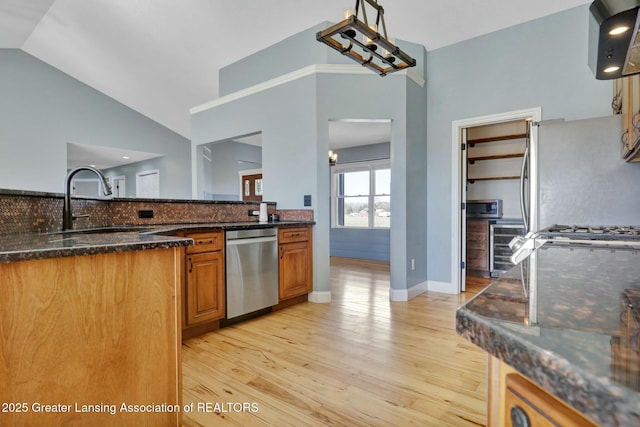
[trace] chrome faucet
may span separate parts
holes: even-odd
[[[99,177],[102,184],[103,191],[105,195],[111,195],[112,191],[107,179],[99,169],[89,166],[81,166],[70,171],[65,178],[65,187],[63,213],[63,222],[62,231],[73,229],[73,221],[76,217],[72,214],[71,203],[71,183],[74,175],[79,172],[85,170],[93,172]]]

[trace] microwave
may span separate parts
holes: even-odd
[[[486,218],[497,219],[502,218],[502,200],[498,199],[488,199],[484,200],[468,200],[466,203],[466,216],[474,218]]]

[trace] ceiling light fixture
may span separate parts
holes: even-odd
[[[617,35],[622,34],[629,30],[630,28],[627,26],[618,26],[609,31],[609,35]]]
[[[338,156],[339,155],[331,150],[330,149],[328,153],[329,159],[329,166],[335,166],[337,162]]]
[[[405,53],[388,38],[384,18],[384,9],[378,4],[377,0],[356,0],[355,12],[346,11],[344,20],[316,34],[316,39],[357,62],[383,76],[416,65],[416,60]],[[376,10],[376,17],[375,24],[369,24],[365,8],[365,3]],[[382,28],[382,34],[378,33],[378,28]]]

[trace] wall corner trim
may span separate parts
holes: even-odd
[[[371,71],[363,67],[356,64],[314,64],[249,87],[221,97],[194,107],[189,110],[191,115],[199,113],[219,106],[284,84],[307,76],[321,74],[351,74],[372,75]],[[426,81],[419,74],[412,70],[403,70],[385,77],[402,76],[407,77],[416,83],[423,87]]]
[[[331,301],[331,292],[329,291],[312,291],[308,296],[308,300],[309,302],[320,303],[330,303]]]
[[[428,290],[430,291],[451,294],[458,294],[458,290],[456,288],[452,283],[448,282],[428,281]]]
[[[428,286],[426,281],[415,285],[407,289],[396,289],[390,288],[389,295],[390,301],[399,302],[403,301],[405,302],[410,300],[423,293],[428,290]]]

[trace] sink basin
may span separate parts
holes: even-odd
[[[51,235],[67,235],[90,234],[106,233],[127,232],[140,232],[147,231],[151,229],[150,227],[142,226],[128,226],[115,226],[105,227],[86,229],[77,229],[60,231],[50,232],[44,234]]]

